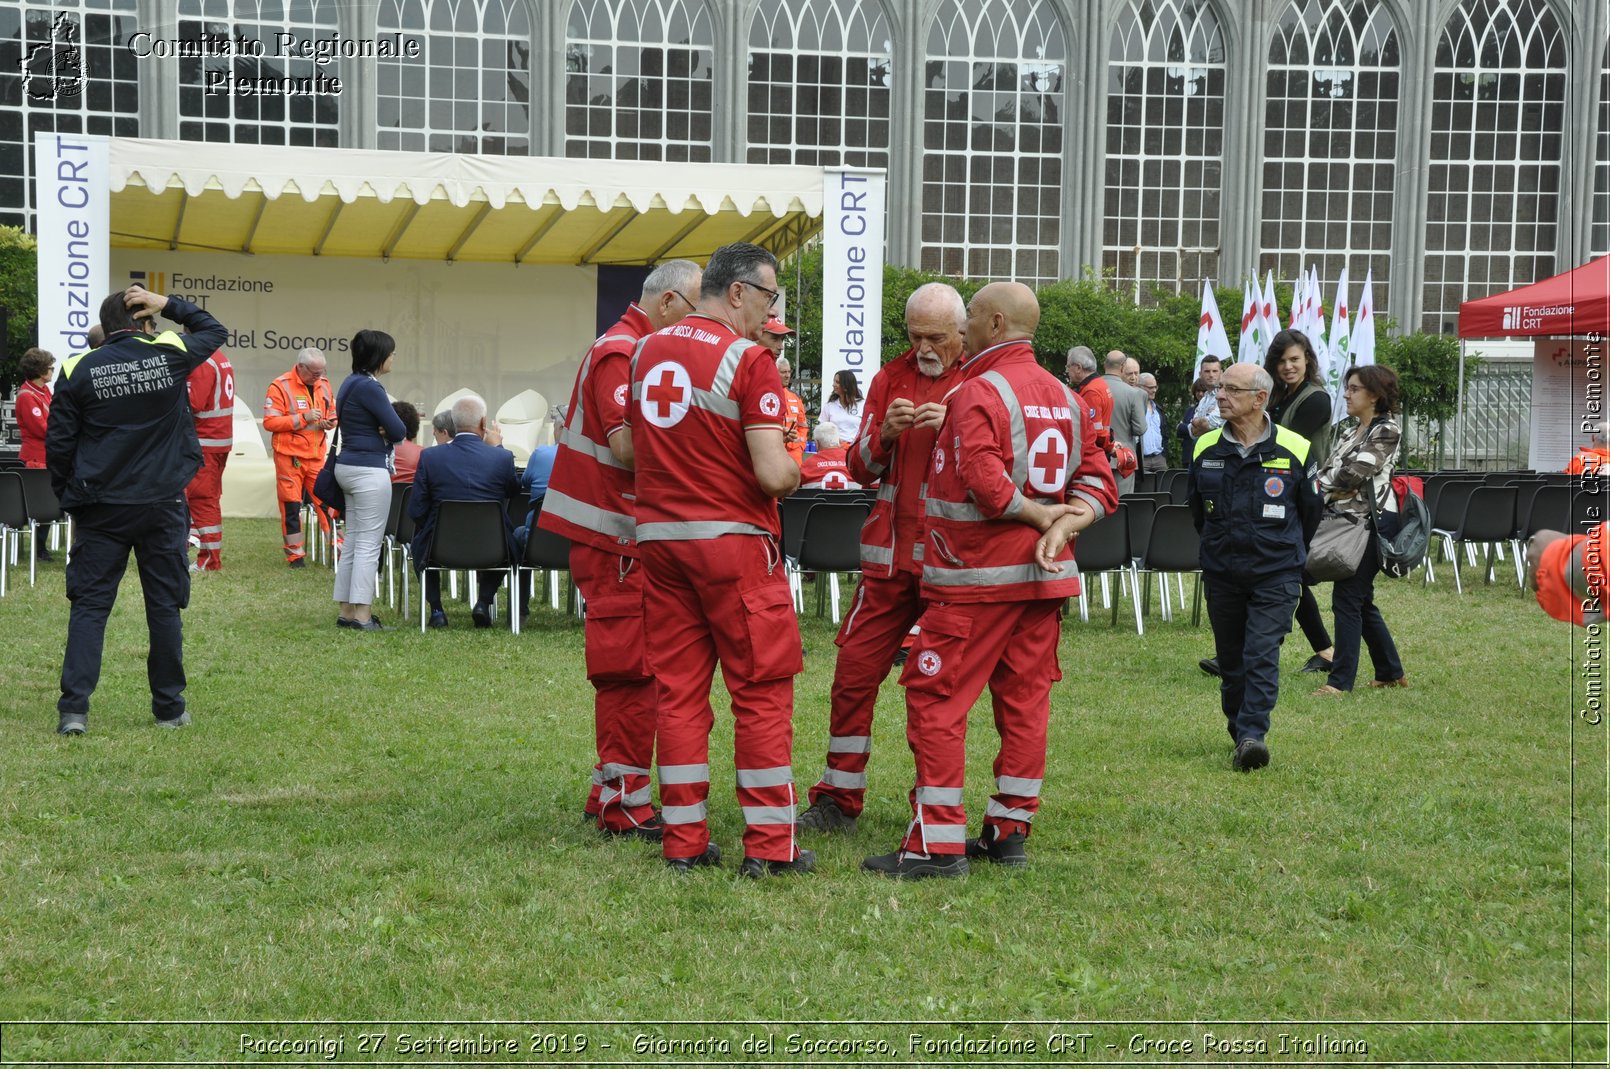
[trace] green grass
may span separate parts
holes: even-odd
[[[645,845],[602,841],[578,822],[591,760],[591,704],[578,621],[541,609],[523,635],[472,631],[461,607],[449,632],[356,634],[336,630],[328,570],[285,570],[272,521],[228,521],[224,573],[198,579],[185,620],[191,730],[151,728],[138,585],[131,577],[113,618],[87,737],[56,738],[54,704],[67,611],[59,562],[0,602],[0,1020],[922,1021],[921,1027],[813,1025],[815,1037],[887,1037],[911,1061],[909,1034],[1033,1037],[1042,1059],[1054,1022],[1184,1021],[1176,1025],[1095,1024],[1088,1059],[1126,1059],[1130,1037],[1201,1040],[1203,1031],[1275,1043],[1280,1032],[1364,1040],[1370,1061],[1603,1059],[1606,1018],[1606,726],[1582,720],[1571,629],[1548,620],[1513,588],[1381,581],[1378,594],[1413,683],[1411,690],[1314,699],[1300,635],[1285,649],[1286,686],[1269,736],[1274,763],[1254,776],[1233,774],[1214,685],[1195,665],[1212,648],[1209,631],[1149,616],[1144,640],[1101,614],[1065,623],[1044,799],[1025,874],[978,868],[968,880],[894,886],[856,871],[862,856],[893,849],[907,821],[912,762],[903,737],[903,694],[891,679],[879,699],[866,817],[855,837],[819,839],[816,876],[746,884],[728,868],[674,879]],[[346,1037],[345,1059],[357,1058],[358,1028],[190,1026],[4,1026],[0,1060],[239,1058],[238,1034]],[[796,691],[795,775],[802,791],[822,769],[834,628],[809,613],[802,621],[808,657]],[[740,853],[728,718],[718,684],[711,830],[730,857]],[[985,698],[974,714],[967,802],[977,825],[996,743]],[[639,1027],[592,1026],[586,1057],[622,1058]],[[403,1028],[404,1032],[529,1039],[534,1027]],[[655,1025],[653,1035],[746,1037],[754,1027]],[[1337,1026],[1191,1023],[1348,1021]]]

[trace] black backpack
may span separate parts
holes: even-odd
[[[1389,577],[1404,578],[1416,571],[1425,560],[1429,548],[1432,526],[1429,511],[1423,499],[1410,490],[1398,497],[1401,526],[1396,535],[1390,538],[1380,535],[1378,525],[1376,536],[1381,572]],[[1374,509],[1374,495],[1372,491],[1371,495],[1372,513]]]

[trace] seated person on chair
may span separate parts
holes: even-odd
[[[501,447],[501,434],[494,426],[489,430],[485,403],[476,397],[463,397],[451,409],[456,434],[448,444],[424,450],[420,456],[408,512],[417,525],[411,552],[417,569],[423,570],[434,533],[441,502],[454,500],[495,501],[502,505],[520,488],[512,453]],[[476,627],[490,627],[492,602],[505,574],[500,571],[482,571],[472,617]],[[431,572],[425,578],[425,596],[431,608],[430,627],[438,628],[448,626],[441,600],[439,572]],[[512,561],[515,550],[512,527],[502,509],[506,550]]]
[[[812,435],[817,447],[815,451],[804,455],[802,462],[801,488],[819,488],[839,490],[860,488],[861,484],[850,479],[847,461],[847,448],[841,441],[839,429],[833,424],[824,422],[817,425]]]

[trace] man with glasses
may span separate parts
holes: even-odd
[[[1260,366],[1246,362],[1226,369],[1216,392],[1223,426],[1203,433],[1195,442],[1188,478],[1188,502],[1200,539],[1199,556],[1221,680],[1221,705],[1234,746],[1233,768],[1249,772],[1269,764],[1269,752],[1265,739],[1279,687],[1279,651],[1297,603],[1308,543],[1319,522],[1321,503],[1308,440],[1272,422],[1264,410],[1274,381]]]
[[[731,700],[738,800],[746,823],[742,875],[750,877],[810,872],[815,856],[797,847],[792,762],[793,677],[803,668],[800,640],[781,554],[778,501],[797,489],[801,471],[785,449],[783,391],[772,352],[752,341],[776,300],[776,258],[759,246],[740,242],[715,251],[704,271],[697,308],[681,324],[645,338],[632,359],[632,405],[629,416],[635,459],[636,537],[647,574],[647,665],[661,685],[657,744],[665,862],[678,873],[719,864],[721,851],[710,839],[706,810],[709,787],[710,686],[718,660]]]
[[[334,398],[326,373],[326,358],[318,348],[301,349],[294,367],[270,382],[264,409],[264,427],[270,433],[282,522],[283,548],[288,565],[293,568],[305,567],[305,541],[300,520],[304,494],[313,499],[320,524],[328,534],[330,527],[328,516],[312,491],[326,458],[326,432],[336,426]]]
[[[659,690],[644,661],[645,631],[643,572],[636,547],[632,434],[626,418],[630,402],[630,357],[643,337],[680,322],[695,305],[688,294],[698,292],[702,272],[695,262],[678,259],[658,265],[645,280],[640,302],[631,302],[620,320],[595,341],[580,365],[569,404],[557,429],[558,450],[538,516],[538,526],[570,539],[570,571],[589,608],[584,635],[587,674],[595,689],[595,733],[597,756],[584,815],[606,833],[659,841],[661,822],[652,806],[650,778]]]

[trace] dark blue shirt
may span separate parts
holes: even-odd
[[[352,374],[342,383],[337,396],[336,406],[341,442],[337,463],[353,466],[388,468],[392,443],[406,438],[406,429],[387,398],[385,390],[371,374]]]

